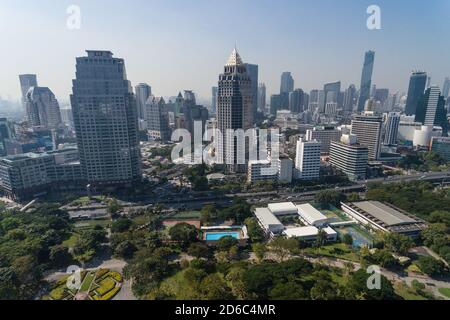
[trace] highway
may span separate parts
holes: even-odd
[[[417,180],[442,183],[445,184],[450,184],[450,171],[445,172],[433,172],[399,176],[393,176],[386,178],[378,178],[358,181],[354,185],[298,193],[273,191],[265,192],[226,194],[221,195],[199,196],[181,197],[177,195],[173,198],[169,196],[158,200],[152,201],[148,204],[162,203],[174,209],[200,209],[205,205],[210,204],[214,204],[218,206],[230,204],[233,198],[238,197],[245,198],[251,204],[264,204],[272,202],[278,202],[289,201],[299,203],[312,201],[317,193],[324,190],[337,190],[345,193],[362,192],[366,192],[367,184],[374,183],[380,183],[384,184],[413,181]]]

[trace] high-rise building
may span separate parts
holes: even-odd
[[[315,180],[319,179],[320,175],[320,161],[321,143],[316,140],[306,141],[300,138],[297,142],[296,154],[295,165],[296,173],[296,177],[301,180]]]
[[[248,129],[252,127],[253,123],[251,80],[247,73],[246,67],[236,49],[234,49],[224,68],[224,73],[219,76],[217,114],[218,129],[222,132],[223,138],[223,142],[218,144],[218,160],[226,163],[231,171],[245,172],[246,167],[245,164],[238,163],[238,147],[235,142],[235,137],[227,134],[227,130]]]
[[[391,146],[396,145],[398,140],[398,132],[400,121],[400,113],[396,112],[389,112],[386,117],[385,123],[384,138],[383,143],[384,141],[384,145]]]
[[[210,112],[213,114],[215,114],[217,109],[217,101],[218,87],[212,87],[212,97],[211,108]]]
[[[0,118],[0,156],[4,156],[7,154],[6,149],[5,140],[14,138],[15,135],[14,126],[7,118]]]
[[[330,163],[347,175],[349,179],[353,181],[365,179],[366,178],[366,174],[368,158],[368,146],[357,144],[357,137],[354,135],[349,135],[345,134],[342,137],[340,142],[332,141],[330,148]]]
[[[31,87],[36,87],[38,86],[37,81],[37,76],[34,74],[22,74],[24,75],[19,75],[20,84],[21,88],[22,100],[23,107],[25,108],[25,103],[26,95]]]
[[[368,98],[369,100],[371,87],[375,55],[375,51],[367,51],[365,54],[364,64],[363,67],[361,79],[360,92],[358,104],[358,111],[364,110],[365,103]]]
[[[76,77],[73,81],[73,92],[71,99],[75,128],[81,165],[86,179],[91,186],[120,185],[133,182],[141,179],[141,160],[138,136],[138,120],[136,108],[136,102],[130,82],[127,80],[124,60],[120,58],[114,58],[112,52],[87,50],[87,56],[76,58]]]
[[[284,94],[289,94],[290,92],[294,90],[294,80],[291,74],[291,72],[283,72],[281,76],[281,79],[280,94],[286,93]]]
[[[258,69],[258,65],[254,64],[246,63],[244,63],[245,67],[246,67],[247,73],[251,80],[252,103],[253,119],[254,122],[256,119],[258,107],[258,73],[259,73]]]
[[[302,89],[295,89],[294,91],[290,92],[289,97],[289,110],[293,113],[299,113],[304,111],[305,105],[305,98],[304,93]]]
[[[431,140],[430,150],[438,154],[444,159],[447,161],[450,161],[450,137],[432,137]]]
[[[59,104],[52,91],[46,87],[31,87],[26,94],[25,103],[27,118],[30,126],[37,127],[41,126],[47,128],[54,129],[60,126],[62,122]]]
[[[416,71],[411,74],[409,85],[406,104],[405,111],[406,115],[414,115],[416,114],[419,101],[424,92],[427,80],[427,73],[420,71]]]
[[[357,102],[356,99],[356,89],[355,85],[351,84],[348,89],[346,89],[344,96],[344,110],[347,111],[352,111]]]
[[[446,77],[444,81],[443,87],[442,90],[442,94],[446,100],[449,96],[450,90],[450,78],[448,77]]]
[[[270,114],[276,116],[278,111],[282,109],[282,98],[280,94],[275,94],[270,96]]]
[[[445,107],[445,101],[444,97],[440,93],[440,88],[437,86],[430,86],[425,92],[420,99],[419,99],[415,116],[415,121],[423,124],[426,126],[432,126],[437,125],[442,127],[443,133],[445,135],[447,135],[447,126],[448,128],[447,113]]]
[[[369,151],[369,160],[375,160],[379,159],[381,148],[382,122],[382,117],[374,114],[373,112],[367,112],[362,115],[354,115],[352,122],[352,128],[351,133],[356,136],[359,144],[367,146]]]
[[[138,118],[140,119],[144,119],[145,117],[144,113],[145,105],[148,99],[152,94],[152,91],[151,86],[145,83],[139,83],[135,88],[136,102]]]
[[[264,83],[260,83],[258,87],[258,110],[260,110],[262,112],[266,113],[266,87]]]
[[[148,135],[151,140],[157,140],[161,141],[166,142],[171,140],[171,132],[169,124],[169,117],[168,113],[165,109],[165,100],[161,97],[150,96],[147,101],[145,105],[144,113],[145,119],[147,123]]]
[[[324,85],[324,93],[325,99],[323,107],[325,107],[327,103],[338,103],[338,99],[340,94],[341,87],[341,83],[339,80],[338,82],[328,83]]]
[[[338,130],[333,126],[319,126],[314,128],[311,130],[306,130],[306,140],[311,141],[315,140],[321,143],[321,152],[324,153],[329,154],[330,150],[330,146],[332,141],[340,141],[341,136],[343,131]]]
[[[380,102],[381,108],[382,106],[383,111],[389,111],[391,110],[387,110],[387,104],[389,96],[389,89],[385,88],[379,88],[375,90],[374,98],[375,100]]]

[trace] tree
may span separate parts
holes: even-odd
[[[233,297],[231,293],[231,289],[227,285],[223,279],[218,274],[214,273],[215,274],[210,274],[205,277],[202,281],[199,289],[200,293],[204,299],[209,300],[223,300],[232,299]]]
[[[191,256],[198,258],[205,258],[209,256],[209,250],[208,246],[202,243],[192,243],[189,247],[187,251],[187,253]]]
[[[107,211],[107,212],[113,216],[117,215],[122,209],[122,207],[116,199],[112,199],[108,202]]]
[[[237,298],[243,300],[247,299],[247,293],[245,288],[245,284],[243,279],[245,271],[245,269],[238,267],[233,267],[233,268],[229,270],[228,274],[226,276],[226,280],[228,283],[231,289],[233,295]]]
[[[259,262],[263,261],[267,251],[267,248],[265,244],[263,243],[255,243],[253,244],[252,245],[252,250],[254,253]]]
[[[71,262],[72,261],[72,257],[70,253],[69,252],[67,247],[62,245],[57,245],[50,248],[50,253],[49,257],[51,262],[53,266],[58,267],[68,266]]]
[[[343,235],[342,240],[343,243],[350,246],[353,245],[353,237],[349,234],[347,233]]]
[[[244,223],[247,227],[248,234],[252,242],[258,242],[263,241],[265,237],[264,232],[259,225],[255,218],[247,218]]]
[[[218,250],[221,251],[228,251],[231,249],[229,248],[236,247],[238,244],[238,240],[231,236],[226,236],[224,237],[223,237],[218,240],[216,245]]]
[[[327,233],[322,229],[318,231],[317,237],[315,242],[315,246],[318,248],[320,248],[326,244],[327,238]]]
[[[276,237],[270,242],[269,247],[270,245],[270,250],[276,255],[277,255],[280,261],[284,261],[286,257],[290,254],[292,254],[296,253],[299,247],[298,239],[292,238]]]
[[[177,241],[181,243],[183,247],[186,247],[193,242],[197,240],[198,236],[198,232],[196,228],[193,226],[189,224],[185,223],[181,223],[174,226],[169,230],[169,234],[172,240]]]
[[[201,220],[203,224],[207,224],[217,217],[217,208],[213,205],[205,205],[201,210],[200,214]]]
[[[315,283],[310,292],[311,298],[311,299],[316,300],[336,300],[338,297],[338,286],[331,281],[331,279],[318,279]]]
[[[335,207],[339,207],[341,202],[345,201],[346,197],[345,196],[342,192],[335,190],[324,190],[316,194],[315,199],[315,203],[319,205],[323,209],[327,208],[331,205]]]
[[[367,285],[368,278],[372,276],[363,269],[361,269],[353,273],[347,285],[349,291],[356,295],[353,299],[360,297],[367,300],[394,300],[398,299],[391,282],[384,276],[380,274],[380,289],[369,289]]]
[[[303,300],[308,298],[308,295],[304,288],[301,285],[294,282],[282,282],[277,284],[272,288],[271,288],[269,293],[270,299],[275,300]]]
[[[346,200],[349,202],[356,202],[361,201],[361,199],[358,193],[352,193],[348,195]]]
[[[132,242],[131,242],[127,240],[118,244],[114,249],[114,254],[125,259],[129,259],[132,258],[134,253],[137,249]]]
[[[434,259],[433,257],[427,256],[422,256],[418,258],[417,264],[421,271],[430,276],[440,276],[444,274],[445,270],[445,266],[443,262],[439,260]]]
[[[402,254],[404,255],[408,253],[409,249],[411,249],[414,245],[414,243],[410,237],[405,236],[401,234],[396,233],[392,232],[394,233],[385,233],[383,239],[386,248],[396,253]]]
[[[124,232],[129,230],[132,224],[132,220],[127,218],[119,218],[119,219],[113,222],[111,227],[111,231],[115,233],[117,233]]]

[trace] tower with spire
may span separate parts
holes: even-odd
[[[223,136],[223,143],[219,143],[218,148],[219,155],[218,158],[227,164],[228,169],[232,171],[245,172],[246,164],[237,164],[237,152],[236,139],[232,137],[227,138],[226,133],[228,129],[236,130],[241,129],[246,130],[252,127],[253,121],[252,103],[251,80],[247,72],[246,67],[235,47],[224,67],[224,73],[220,74],[218,86],[217,109],[217,120],[218,128]],[[247,149],[244,154],[248,154]]]

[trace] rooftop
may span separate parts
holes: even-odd
[[[306,204],[297,205],[298,212],[307,222],[312,223],[319,221],[326,220],[328,218],[310,204],[306,202]]]
[[[414,223],[418,221],[397,210],[396,209],[378,201],[363,201],[353,203],[353,205],[366,212],[383,223],[388,226],[393,226]]]
[[[268,209],[274,214],[276,215],[279,214],[297,214],[298,212],[298,210],[296,206],[291,202],[285,202],[281,203],[273,203],[268,205]]]

